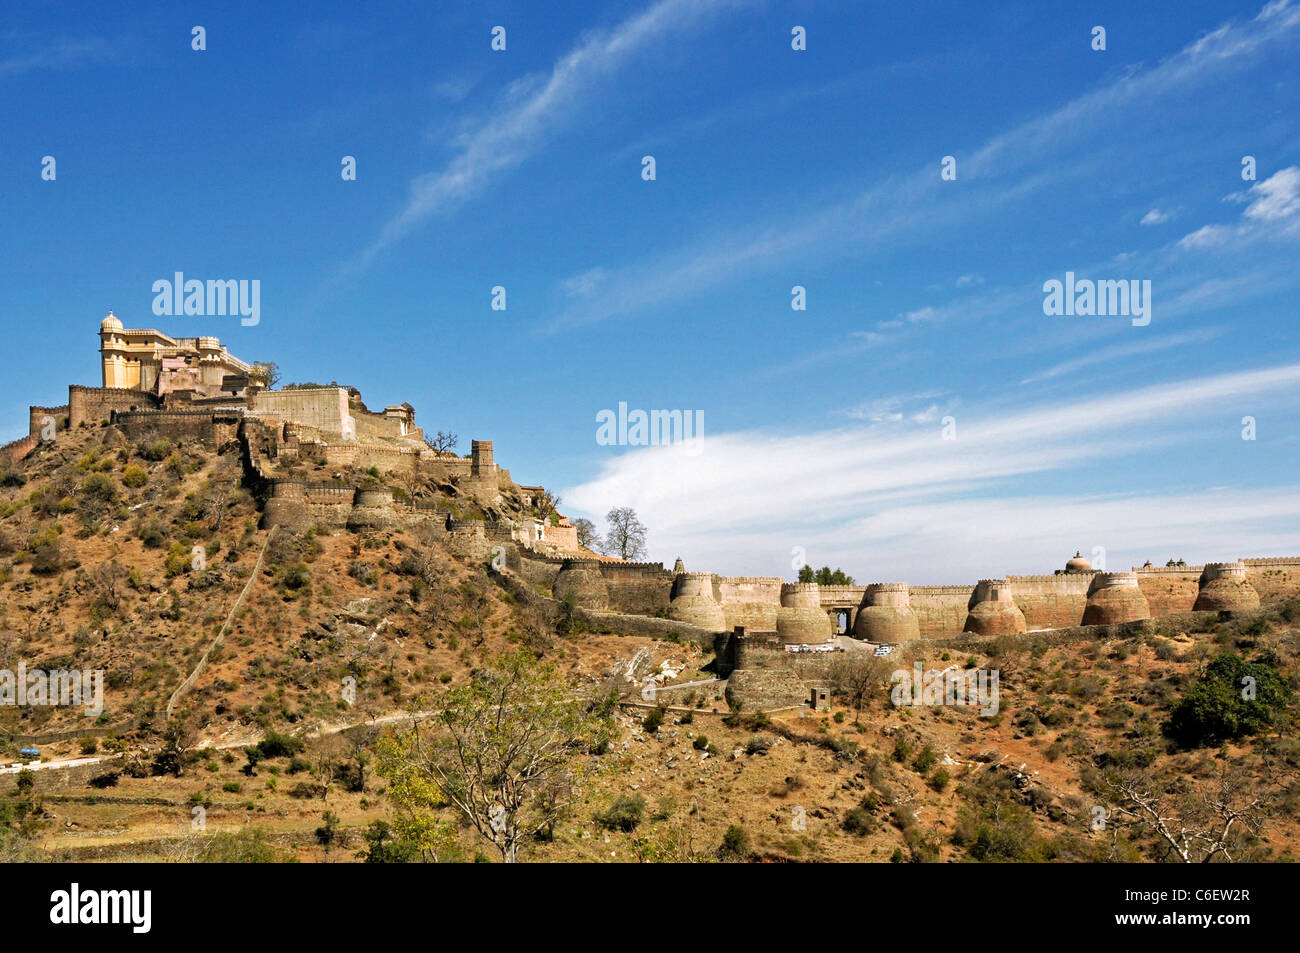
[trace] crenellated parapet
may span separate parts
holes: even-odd
[[[563,563],[554,583],[553,592],[556,598],[562,601],[571,601],[574,606],[591,610],[604,611],[610,608],[609,591],[600,569],[600,561],[595,559],[566,559]]]

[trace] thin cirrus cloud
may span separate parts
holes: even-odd
[[[542,150],[549,140],[581,115],[580,106],[637,55],[674,34],[697,27],[700,23],[729,9],[747,5],[753,0],[660,0],[611,29],[589,32],[572,50],[556,61],[548,75],[534,74],[513,82],[493,110],[469,120],[468,131],[460,136],[454,155],[441,170],[416,177],[410,184],[408,198],[398,212],[384,225],[378,237],[345,271],[357,271],[371,262],[380,252],[410,234],[419,225],[437,214],[449,211],[483,191],[498,175],[518,166]]]
[[[55,41],[33,51],[0,60],[0,77],[11,77],[34,71],[68,69],[102,62],[112,59],[115,54],[115,47],[106,40],[98,37],[66,38]]]
[[[1148,110],[1163,97],[1188,90],[1249,66],[1257,54],[1293,39],[1300,30],[1300,11],[1287,0],[1268,3],[1253,19],[1225,24],[1147,70],[1138,71],[1081,96],[1058,109],[990,139],[962,162],[963,179],[983,185],[960,200],[940,196],[933,168],[891,178],[849,200],[788,219],[749,223],[729,231],[723,230],[652,260],[620,268],[607,268],[598,294],[574,301],[568,294],[545,330],[553,332],[579,327],[680,300],[762,268],[789,262],[792,256],[816,251],[820,259],[941,230],[974,213],[986,213],[1045,188],[1060,188],[1063,181],[1095,175],[1095,164],[1079,157],[1081,143],[1093,143],[1096,120],[1105,116],[1109,124],[1122,110]]]
[[[1204,328],[1196,331],[1119,344],[1109,347],[1092,350],[1082,356],[1047,367],[1024,378],[1020,383],[1025,384],[1048,380],[1070,374],[1087,367],[1120,361],[1133,357],[1149,355],[1175,348],[1204,343],[1224,333],[1219,328]]]
[[[957,440],[942,440],[940,426],[883,420],[879,425],[790,434],[747,430],[706,436],[701,446],[679,445],[632,449],[606,462],[595,478],[563,492],[574,512],[598,518],[613,506],[632,506],[650,528],[651,556],[668,560],[680,555],[717,572],[780,574],[792,546],[832,555],[847,569],[868,565],[885,549],[897,573],[914,582],[964,579],[1027,569],[1022,535],[987,517],[991,510],[1010,509],[1032,497],[1016,526],[1031,527],[1043,546],[1083,546],[1078,534],[1089,527],[1095,542],[1121,554],[1171,545],[1199,554],[1222,542],[1231,552],[1207,552],[1207,556],[1269,555],[1300,530],[1300,485],[1273,489],[1273,509],[1248,506],[1248,491],[1197,490],[1184,495],[1204,501],[1232,495],[1244,506],[1205,514],[1201,529],[1182,512],[1136,480],[1128,486],[1123,466],[1116,466],[1111,492],[1113,521],[1103,526],[1072,509],[1078,493],[1006,494],[1009,482],[1122,460],[1127,454],[1185,446],[1188,438],[1204,431],[1204,412],[1232,400],[1268,397],[1276,410],[1300,395],[1300,364],[1289,364],[1160,384],[1061,406],[1056,402],[1006,413],[995,408],[963,411],[957,422]],[[977,550],[953,557],[954,541],[938,531],[956,513]],[[1144,507],[1152,514],[1130,524],[1123,515]],[[1163,515],[1177,516],[1161,536]],[[768,522],[754,514],[782,514]]]

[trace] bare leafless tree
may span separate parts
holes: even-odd
[[[1155,835],[1162,843],[1171,858],[1183,863],[1207,863],[1217,859],[1230,862],[1248,859],[1252,839],[1260,835],[1271,812],[1266,785],[1225,768],[1216,780],[1209,782],[1191,782],[1189,788],[1180,793],[1170,793],[1147,772],[1131,769],[1107,773],[1102,780],[1102,787],[1121,817]]]
[[[426,441],[434,450],[442,453],[451,451],[458,445],[458,436],[454,433],[439,430],[432,438],[427,438]]]
[[[598,551],[602,545],[602,541],[594,523],[590,520],[585,518],[578,518],[573,521],[579,545],[593,551]]]
[[[615,507],[608,512],[606,517],[609,528],[605,541],[606,552],[626,560],[634,560],[644,556],[646,551],[645,544],[647,529],[638,519],[635,510],[630,507]]]
[[[96,565],[88,571],[87,576],[97,601],[114,612],[120,607],[123,589],[129,576],[129,571],[114,560]]]
[[[232,454],[219,458],[214,472],[205,491],[205,505],[212,522],[212,532],[220,532],[233,495],[239,484],[239,473]]]
[[[855,724],[859,724],[861,711],[867,699],[876,688],[886,690],[892,665],[887,658],[878,658],[868,651],[849,651],[838,657],[831,666],[830,679],[833,689],[846,697],[855,710]]]

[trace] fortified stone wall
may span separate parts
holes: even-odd
[[[275,391],[260,391],[250,396],[248,401],[250,412],[254,414],[275,416],[334,434],[341,434],[347,425],[355,431],[356,424],[352,420],[349,408],[347,391],[339,386]]]
[[[508,555],[507,563],[510,568],[515,569],[531,586],[543,588],[548,592],[553,592],[557,576],[564,560],[549,558],[540,558],[520,552],[517,547],[511,547],[520,554],[517,562]]]
[[[821,607],[819,585],[815,583],[786,583],[781,586],[780,605],[777,611],[777,630],[783,642],[794,644],[805,643],[810,644],[826,642],[833,635],[833,628],[829,615]]]
[[[1197,598],[1202,567],[1139,567],[1134,569],[1142,592],[1147,601],[1153,616],[1164,616],[1172,613],[1192,611]]]
[[[33,433],[6,444],[0,447],[0,464],[11,466],[26,458],[41,440],[38,434]]]
[[[112,418],[115,424],[129,440],[136,441],[157,434],[176,440],[198,441],[214,451],[236,441],[242,416],[240,412],[142,410],[138,411],[115,412]]]
[[[1093,573],[1065,573],[1046,576],[1007,576],[1012,586],[1013,599],[1023,614],[1029,629],[1059,628],[1080,625],[1087,603],[1088,590],[1092,580]]]
[[[1261,558],[1240,560],[1245,564],[1247,579],[1265,604],[1286,601],[1300,596],[1300,557],[1282,557],[1280,558]]]
[[[355,426],[355,434],[360,441],[374,440],[392,440],[402,437],[400,420],[377,414],[355,411],[351,413]]]
[[[39,434],[44,426],[47,417],[54,418],[56,432],[66,430],[69,425],[70,408],[68,404],[56,407],[29,406],[29,434]]]
[[[738,627],[732,633],[719,637],[715,643],[718,655],[720,674],[727,677],[726,697],[729,703],[743,711],[769,710],[796,706],[808,699],[812,686],[825,683],[840,653],[791,653],[786,651],[782,638],[777,632],[757,632]]]
[[[669,608],[673,587],[673,574],[660,563],[619,563],[602,561],[597,564],[607,590],[610,610],[637,615],[654,616],[661,610]]]
[[[727,628],[732,630],[738,625],[752,630],[775,631],[782,581],[779,577],[717,577],[716,588],[722,607]]]
[[[910,605],[917,618],[921,638],[927,638],[942,634],[963,631],[973,587],[967,586],[912,586],[910,590]]]
[[[158,399],[147,393],[129,388],[96,388],[71,385],[69,389],[68,415],[70,428],[76,428],[84,424],[93,425],[112,417],[113,413],[156,408],[160,405]]]

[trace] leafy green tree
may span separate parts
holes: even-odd
[[[1200,677],[1173,711],[1166,727],[1168,734],[1186,746],[1197,746],[1251,735],[1275,726],[1292,703],[1294,693],[1278,671],[1266,662],[1248,662],[1235,652],[1225,652],[1212,659]]]
[[[410,730],[385,739],[380,746],[377,770],[388,782],[388,796],[410,822],[425,824],[425,833],[436,838],[439,824],[431,813],[449,804],[509,863],[516,862],[521,839],[545,827],[557,808],[551,793],[576,772],[575,757],[583,747],[596,743],[609,729],[607,708],[588,705],[563,682],[552,665],[538,663],[529,651],[522,649],[498,658],[491,666],[476,673],[469,684],[445,690],[433,706],[436,710],[430,731],[415,723]]]

